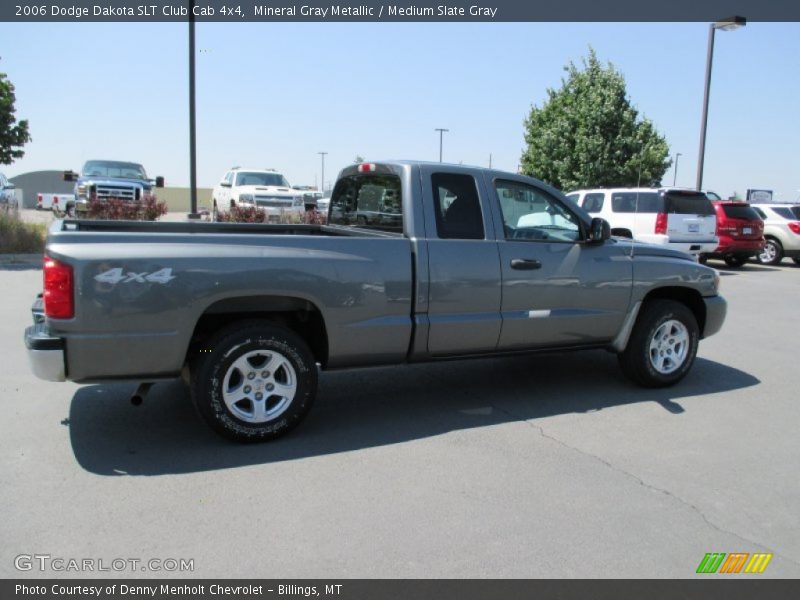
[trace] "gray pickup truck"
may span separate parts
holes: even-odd
[[[144,223],[59,220],[50,228],[44,267],[44,294],[33,304],[34,324],[24,332],[33,373],[45,380],[87,382],[130,380],[142,382],[138,396],[154,380],[184,376],[200,414],[220,434],[239,441],[267,440],[283,434],[303,420],[315,397],[319,370],[578,348],[606,348],[618,354],[622,370],[637,383],[650,387],[672,385],[685,376],[694,361],[699,339],[717,333],[725,319],[726,303],[718,293],[719,275],[682,252],[610,238],[608,223],[577,208],[560,192],[535,179],[500,171],[435,163],[395,161],[354,165],[341,171],[331,198],[328,225],[264,225],[217,223]],[[362,198],[392,198],[392,216],[358,209]]]

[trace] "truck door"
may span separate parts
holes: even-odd
[[[487,206],[482,184],[471,172],[465,169],[424,166],[421,170],[424,203],[428,203],[425,210],[426,228],[428,232],[429,284],[428,318],[429,322],[428,351],[433,355],[450,355],[492,350],[496,347],[501,329],[500,305],[501,297],[499,255],[490,213],[482,208]]]
[[[610,341],[620,329],[628,307],[631,292],[632,260],[612,242],[588,245],[585,241],[587,228],[571,206],[544,188],[522,181],[494,179],[485,183],[494,190],[495,220],[498,224],[499,249],[502,275],[502,328],[498,348],[504,350],[518,350],[538,347],[583,345]]]

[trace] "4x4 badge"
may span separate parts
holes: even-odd
[[[176,278],[172,274],[172,268],[167,268],[161,269],[152,273],[142,272],[138,273],[134,272],[123,273],[123,268],[113,268],[94,277],[96,281],[103,283],[115,284],[120,283],[156,283],[165,284]]]

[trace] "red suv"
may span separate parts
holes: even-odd
[[[700,255],[700,261],[704,263],[707,258],[722,258],[728,266],[735,267],[743,265],[749,258],[757,255],[763,250],[765,243],[763,222],[755,210],[748,204],[744,202],[728,201],[713,201],[717,217],[717,223],[716,234],[719,239],[719,245],[714,252]]]

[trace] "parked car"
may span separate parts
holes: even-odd
[[[212,193],[212,220],[217,220],[217,215],[220,210],[227,210],[235,206],[257,207],[265,211],[272,220],[277,220],[283,215],[297,214],[302,215],[305,210],[303,192],[293,189],[282,174],[272,169],[254,169],[234,167],[225,174]]]
[[[330,202],[330,197],[324,197],[317,200],[317,211],[321,213],[327,214],[329,212]]]
[[[138,201],[155,188],[164,186],[164,178],[160,176],[150,179],[140,163],[106,160],[89,160],[83,165],[80,174],[70,171],[65,171],[63,177],[64,181],[75,181],[73,200],[63,207],[59,206],[68,216],[80,216],[88,213],[90,200],[106,200],[110,198],[127,201]]]
[[[17,208],[17,203],[15,191],[16,186],[8,180],[4,174],[0,173],[0,211],[8,211]]]
[[[318,199],[323,198],[323,193],[312,186],[305,185],[301,186],[296,185],[292,188],[299,191],[303,194],[305,210],[307,211],[314,210],[318,210],[317,203]]]
[[[800,264],[800,205],[794,204],[781,204],[775,203],[763,204],[759,203],[751,205],[763,220],[764,228],[765,245],[762,252],[757,255],[757,259],[761,264],[775,265],[780,263],[784,257],[792,258],[796,264]]]
[[[692,190],[669,188],[608,188],[571,191],[567,196],[592,215],[606,219],[611,227],[612,235],[631,238],[637,241],[661,245],[680,250],[696,256],[715,251],[719,241],[716,235],[716,211],[704,193]]]
[[[44,268],[44,297],[33,304],[34,324],[24,332],[33,372],[44,380],[85,382],[131,380],[147,383],[184,374],[200,415],[220,434],[239,441],[268,440],[287,432],[303,420],[316,396],[318,371],[526,352],[605,348],[617,354],[623,373],[642,386],[661,387],[678,383],[692,367],[700,340],[717,332],[725,321],[726,302],[718,293],[719,273],[670,248],[611,238],[608,223],[571,204],[560,192],[538,180],[513,173],[457,165],[394,161],[350,166],[341,171],[332,193],[329,225],[154,223],[57,222],[49,231]],[[361,198],[374,203],[378,197],[400,209],[399,221],[357,221]],[[536,214],[557,215],[556,223],[532,224]],[[141,386],[131,400],[141,400],[147,388]]]
[[[749,258],[761,253],[765,247],[764,230],[764,222],[756,211],[747,202],[731,201],[712,201],[717,215],[717,224],[716,233],[719,239],[719,245],[713,252],[701,254],[699,260],[704,261],[710,258],[716,258],[723,259],[728,266],[735,267],[742,266]]]

